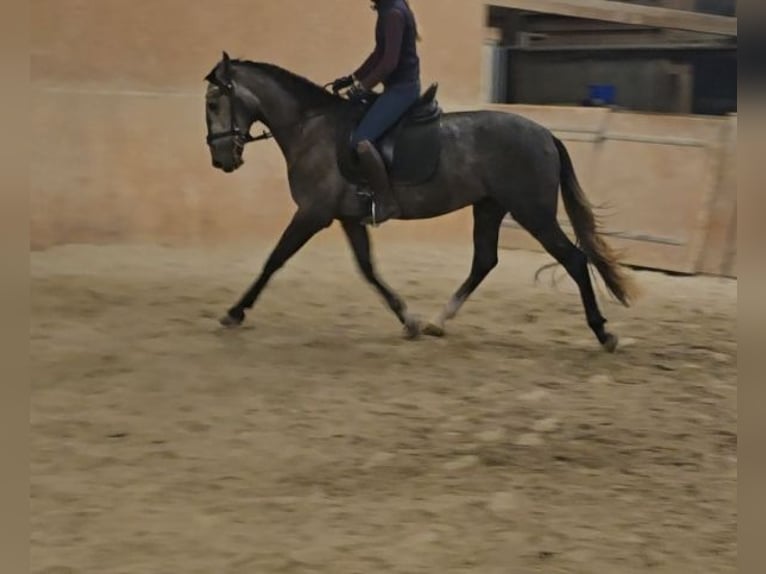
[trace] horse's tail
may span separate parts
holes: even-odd
[[[561,168],[560,173],[561,190],[565,208],[573,227],[578,244],[604,280],[609,290],[624,306],[628,307],[636,291],[629,277],[624,274],[617,256],[598,233],[598,227],[591,204],[585,195],[579,183],[569,154],[563,143],[558,139],[554,137],[555,144],[559,152]]]

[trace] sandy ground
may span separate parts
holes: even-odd
[[[579,300],[567,278],[534,284],[532,273],[549,259],[528,253],[502,251],[500,265],[451,325],[448,338],[405,341],[395,320],[357,274],[345,245],[311,244],[277,276],[242,330],[222,332],[214,320],[244,289],[260,266],[269,245],[249,249],[185,250],[154,247],[62,247],[32,255],[33,301],[31,348],[33,362],[31,499],[33,572],[49,574],[388,573],[719,573],[736,571],[736,282],[638,272],[645,296],[634,308],[624,309],[601,297],[602,309],[624,344],[615,356],[602,352],[586,327]],[[471,248],[389,243],[377,245],[382,274],[408,301],[412,310],[427,316],[437,311],[465,276]]]

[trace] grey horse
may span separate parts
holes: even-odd
[[[408,311],[404,301],[375,273],[368,228],[360,223],[367,214],[361,205],[358,186],[344,176],[339,166],[338,142],[341,126],[348,124],[355,111],[351,101],[277,65],[230,59],[226,52],[207,77],[206,107],[207,139],[214,167],[229,173],[242,166],[245,143],[272,136],[285,156],[291,197],[298,208],[253,284],[220,321],[229,328],[241,324],[272,276],[317,233],[339,220],[351,246],[361,273],[377,290],[404,327],[406,336],[444,335],[446,321],[455,317],[463,304],[498,263],[498,238],[502,221],[508,214],[537,240],[554,259],[565,268],[579,288],[587,323],[604,349],[612,353],[617,348],[618,338],[604,328],[606,321],[599,309],[588,269],[589,263],[596,267],[611,294],[627,307],[632,299],[632,284],[614,253],[598,233],[593,211],[577,180],[567,148],[549,130],[522,116],[493,110],[442,114],[437,125],[441,158],[430,179],[405,189],[392,182],[401,208],[401,220],[434,218],[472,205],[474,252],[470,274],[437,316],[424,326]],[[576,237],[577,246],[563,233],[556,218],[559,189]],[[262,122],[271,132],[257,139],[249,134],[252,124]]]

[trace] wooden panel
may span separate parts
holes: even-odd
[[[603,229],[612,245],[623,253],[623,259],[627,264],[691,273],[697,271],[699,258],[706,244],[710,207],[719,185],[722,137],[729,132],[727,119],[628,113],[611,113],[602,132],[602,143],[593,143],[580,158],[573,158],[577,172],[590,170],[585,191],[602,216]],[[511,222],[503,230],[501,243],[504,247],[540,250],[540,245]],[[559,209],[559,218],[565,231],[572,235],[571,228],[565,214]]]
[[[561,15],[643,26],[684,30],[728,36],[737,36],[737,19],[733,17],[726,17],[685,11],[630,4],[605,0],[491,0],[492,5],[536,12],[559,14]]]
[[[713,195],[717,181],[718,146],[725,124],[721,119],[622,113],[615,113],[610,120],[603,151],[598,161],[599,177],[596,200],[607,200],[613,213],[606,222],[605,231],[611,234],[615,247],[625,250],[625,261],[633,264],[685,272],[695,272],[698,254],[704,241],[709,199]]]
[[[729,119],[726,136],[720,151],[722,156],[716,193],[710,206],[705,241],[697,268],[699,272],[719,275],[736,276],[735,268],[737,244],[737,116]]]

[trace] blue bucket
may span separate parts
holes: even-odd
[[[614,85],[608,84],[595,84],[589,86],[589,99],[592,105],[614,105],[616,98],[616,90]]]

